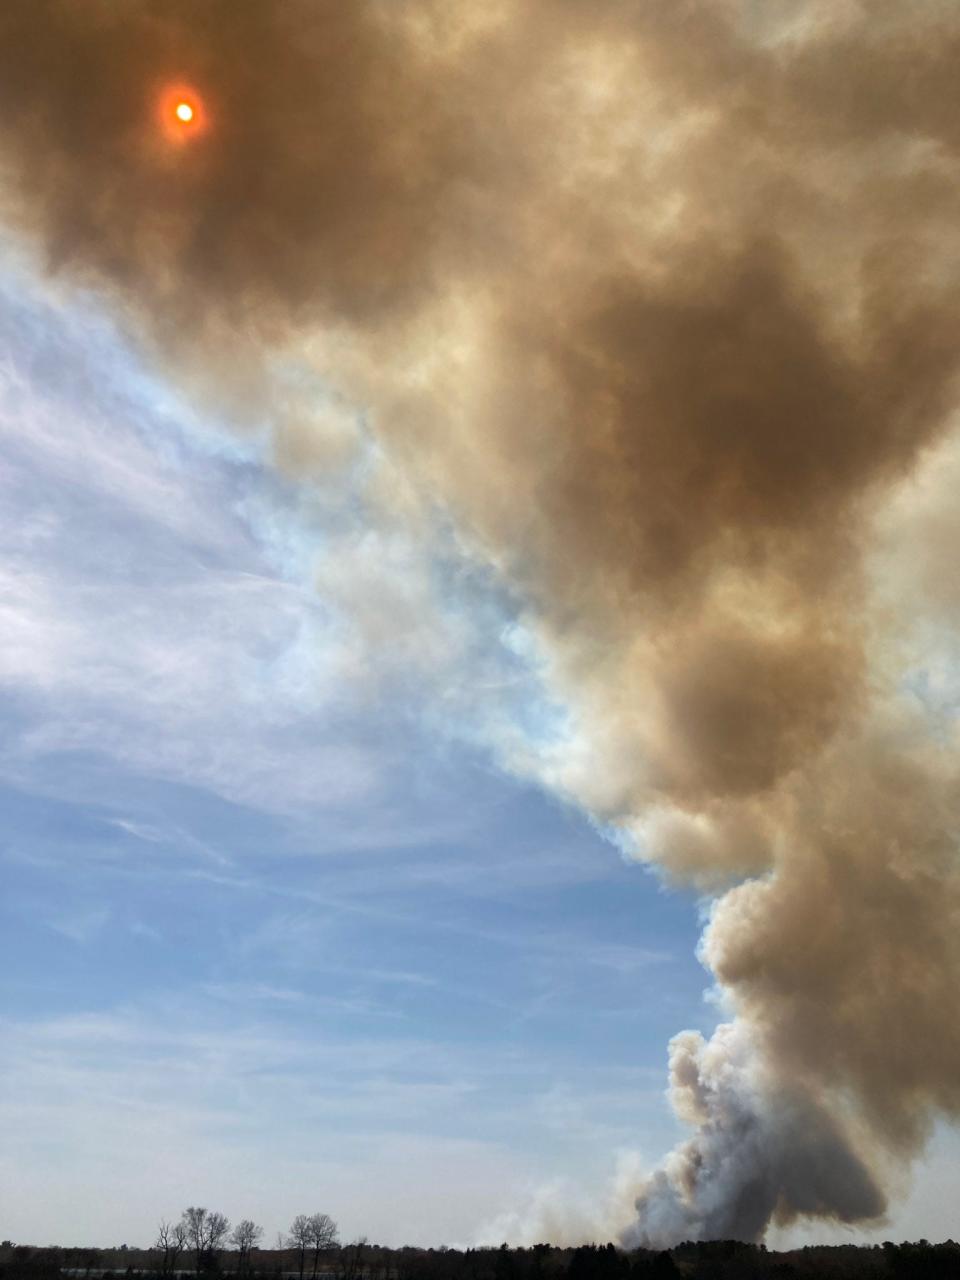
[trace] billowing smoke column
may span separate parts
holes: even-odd
[[[716,895],[702,950],[732,1017],[707,1043],[686,1031],[671,1045],[672,1102],[694,1133],[640,1189],[631,1242],[763,1234],[768,1224],[813,1214],[853,1223],[882,1215],[891,1164],[919,1151],[936,1115],[960,1112],[960,801],[956,728],[945,699],[930,698],[924,645],[939,645],[941,685],[950,681],[957,523],[937,497],[936,468],[952,466],[960,324],[960,10],[937,0],[811,0],[782,8],[732,0],[405,0],[290,0],[237,5],[233,0],[31,0],[0,12],[0,97],[5,218],[58,269],[101,290],[175,374],[255,420],[272,417],[278,461],[304,471],[325,466],[327,444],[305,401],[276,412],[272,370],[305,351],[326,387],[369,411],[394,479],[378,491],[385,504],[402,488],[407,518],[439,502],[471,553],[493,565],[520,598],[572,717],[568,738],[535,758],[515,761],[588,808],[668,876]],[[154,102],[176,82],[200,86],[208,125],[191,145],[172,146],[155,127]]]

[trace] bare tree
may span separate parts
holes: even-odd
[[[230,1240],[238,1250],[237,1272],[238,1276],[243,1272],[245,1260],[249,1268],[249,1256],[251,1251],[263,1237],[263,1228],[248,1219],[243,1219],[237,1224],[232,1233]]]
[[[212,1264],[229,1231],[229,1222],[225,1215],[198,1207],[189,1207],[183,1212],[182,1223],[187,1241],[195,1253],[197,1272]]]
[[[178,1258],[188,1245],[187,1236],[185,1227],[182,1221],[173,1226],[173,1250],[171,1264],[171,1271],[176,1270]]]
[[[170,1269],[169,1259],[173,1227],[165,1220],[161,1219],[158,1225],[157,1236],[152,1247],[161,1254],[160,1261],[160,1272],[165,1275]]]
[[[228,1219],[224,1214],[213,1212],[208,1215],[207,1223],[208,1231],[208,1250],[215,1251],[221,1247],[230,1232],[230,1224]]]
[[[185,1248],[187,1241],[186,1229],[183,1221],[176,1224],[171,1224],[162,1219],[158,1227],[157,1238],[153,1247],[162,1251],[161,1268],[162,1273],[166,1275],[175,1271],[178,1258]]]
[[[312,1242],[312,1229],[310,1216],[303,1214],[298,1214],[294,1219],[291,1225],[288,1237],[288,1244],[298,1250],[299,1256],[299,1280],[303,1280],[304,1272],[306,1251]]]
[[[314,1213],[309,1219],[310,1241],[313,1247],[313,1265],[312,1278],[316,1280],[320,1256],[323,1251],[336,1247],[339,1243],[337,1225],[329,1215],[324,1213]]]
[[[211,1266],[215,1264],[218,1250],[223,1246],[229,1234],[230,1228],[229,1220],[223,1213],[212,1212],[207,1215],[207,1244],[205,1252],[205,1262]]]

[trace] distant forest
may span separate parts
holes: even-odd
[[[904,1278],[908,1280],[960,1280],[960,1245],[951,1241],[933,1246],[926,1241],[872,1246],[816,1246],[780,1253],[737,1241],[687,1242],[667,1251],[623,1250],[611,1244],[564,1248],[541,1244],[528,1248],[387,1248],[363,1241],[325,1247],[319,1257],[297,1246],[269,1249],[214,1248],[202,1255],[199,1268],[188,1251],[172,1260],[161,1248],[137,1249],[124,1246],[108,1249],[40,1247],[3,1242],[0,1246],[0,1280],[109,1280],[147,1276],[184,1280],[188,1277],[249,1277],[253,1280],[684,1280],[736,1280],[741,1277],[797,1277]]]

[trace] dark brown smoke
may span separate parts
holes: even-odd
[[[520,593],[573,727],[537,764],[539,775],[613,825],[671,876],[713,889],[742,880],[717,900],[704,949],[736,1019],[706,1044],[683,1034],[673,1049],[674,1103],[697,1132],[641,1190],[635,1240],[716,1234],[761,1235],[768,1223],[808,1214],[858,1221],[883,1212],[886,1160],[918,1151],[936,1115],[958,1111],[957,776],[954,734],[911,700],[905,666],[922,661],[921,621],[938,596],[936,531],[915,545],[927,594],[904,603],[883,593],[883,518],[951,440],[957,398],[960,13],[953,4],[808,0],[783,13],[742,0],[503,0],[486,7],[453,0],[163,0],[31,0],[0,12],[0,137],[6,223],[56,271],[100,290],[171,373],[251,419],[273,418],[277,458],[298,470],[323,465],[310,417],[285,418],[271,373],[281,356],[306,360],[334,394],[368,411],[395,476],[454,519],[465,545]],[[184,80],[202,92],[210,128],[187,145],[171,146],[157,129],[155,105],[166,84]]]
[[[464,179],[474,148],[446,119],[428,63],[377,6],[307,3],[237,5],[218,0],[189,3],[62,3],[6,7],[0,26],[6,56],[2,87],[12,178],[42,227],[51,260],[109,280],[150,310],[153,324],[171,319],[157,310],[170,307],[176,317],[194,322],[214,313],[235,326],[252,325],[265,340],[323,312],[355,318],[382,311],[427,287],[434,208],[444,188]],[[202,138],[176,149],[169,146],[155,123],[155,104],[166,83],[185,80],[199,87],[211,125]]]

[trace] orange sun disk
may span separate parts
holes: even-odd
[[[160,93],[158,104],[157,121],[163,134],[170,143],[182,143],[207,131],[207,120],[202,98],[189,86],[181,83],[169,85]]]

